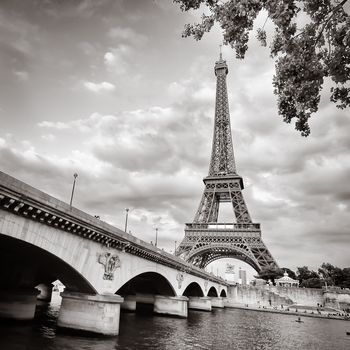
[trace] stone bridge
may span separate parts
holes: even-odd
[[[58,279],[67,287],[63,293],[58,325],[62,327],[113,335],[118,334],[120,309],[135,310],[138,304],[151,304],[155,313],[186,317],[188,307],[211,311],[211,307],[223,307],[223,299],[227,294],[227,284],[222,280],[150,244],[128,234],[106,223],[24,183],[0,171],[0,269],[1,273],[0,286],[0,318],[29,319],[34,317],[38,291],[35,287],[40,289],[41,297],[50,299],[52,282]]]

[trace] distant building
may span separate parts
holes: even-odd
[[[284,275],[284,276],[278,279],[275,279],[275,282],[276,286],[289,287],[299,287],[299,281],[297,280],[295,280],[289,277],[287,272],[285,270]]]
[[[239,283],[243,285],[247,285],[247,281],[246,270],[244,270],[240,268],[239,271]]]
[[[235,282],[235,266],[227,263],[226,265],[225,278],[228,282]]]

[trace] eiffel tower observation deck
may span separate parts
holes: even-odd
[[[220,51],[220,58],[215,64],[215,74],[217,79],[214,129],[212,151],[208,176],[203,179],[205,187],[199,206],[192,223],[187,223],[185,229],[185,236],[175,254],[204,269],[209,263],[222,258],[234,258],[245,262],[252,266],[257,272],[266,267],[279,267],[262,240],[260,224],[252,221],[242,194],[244,186],[242,177],[237,174],[233,148],[227,90],[226,77],[228,73],[228,67]],[[233,218],[231,223],[222,223],[218,222],[219,207],[221,202],[228,202],[232,203]]]

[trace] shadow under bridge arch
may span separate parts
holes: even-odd
[[[176,294],[171,284],[165,277],[158,273],[154,272],[146,272],[138,275],[134,277],[124,284],[116,293],[123,296],[140,294],[157,295],[175,296]]]
[[[0,283],[0,289],[8,289],[33,288],[42,283],[49,284],[58,279],[65,285],[66,289],[70,291],[91,294],[98,293],[94,287],[79,271],[56,255],[42,248],[20,239],[8,236],[0,233],[0,272],[1,276]]]
[[[196,282],[191,282],[185,289],[182,295],[187,297],[194,296],[203,297],[204,295],[203,291],[200,285]]]
[[[213,286],[209,289],[207,296],[212,297],[218,297],[218,293],[216,288]]]
[[[220,297],[227,297],[227,294],[225,290],[223,289],[222,288],[220,295]]]

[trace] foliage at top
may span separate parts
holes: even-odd
[[[277,96],[278,112],[285,122],[289,123],[294,119],[296,129],[301,132],[301,136],[308,136],[310,132],[309,119],[312,114],[317,112],[320,99],[320,94],[326,77],[331,78],[330,100],[342,109],[350,106],[350,14],[343,8],[349,0],[305,0],[301,1],[289,0],[172,0],[178,3],[183,11],[198,9],[204,4],[207,8],[208,15],[203,14],[201,23],[193,24],[187,24],[183,33],[184,37],[192,36],[199,41],[205,33],[210,31],[215,22],[222,27],[224,44],[228,45],[235,49],[237,58],[243,59],[248,48],[249,34],[253,29],[254,21],[260,12],[266,13],[266,20],[264,26],[258,29],[256,35],[262,45],[267,47],[267,38],[271,56],[275,61],[275,74],[273,80],[274,92]],[[272,38],[268,38],[264,28],[266,23],[274,28]]]

